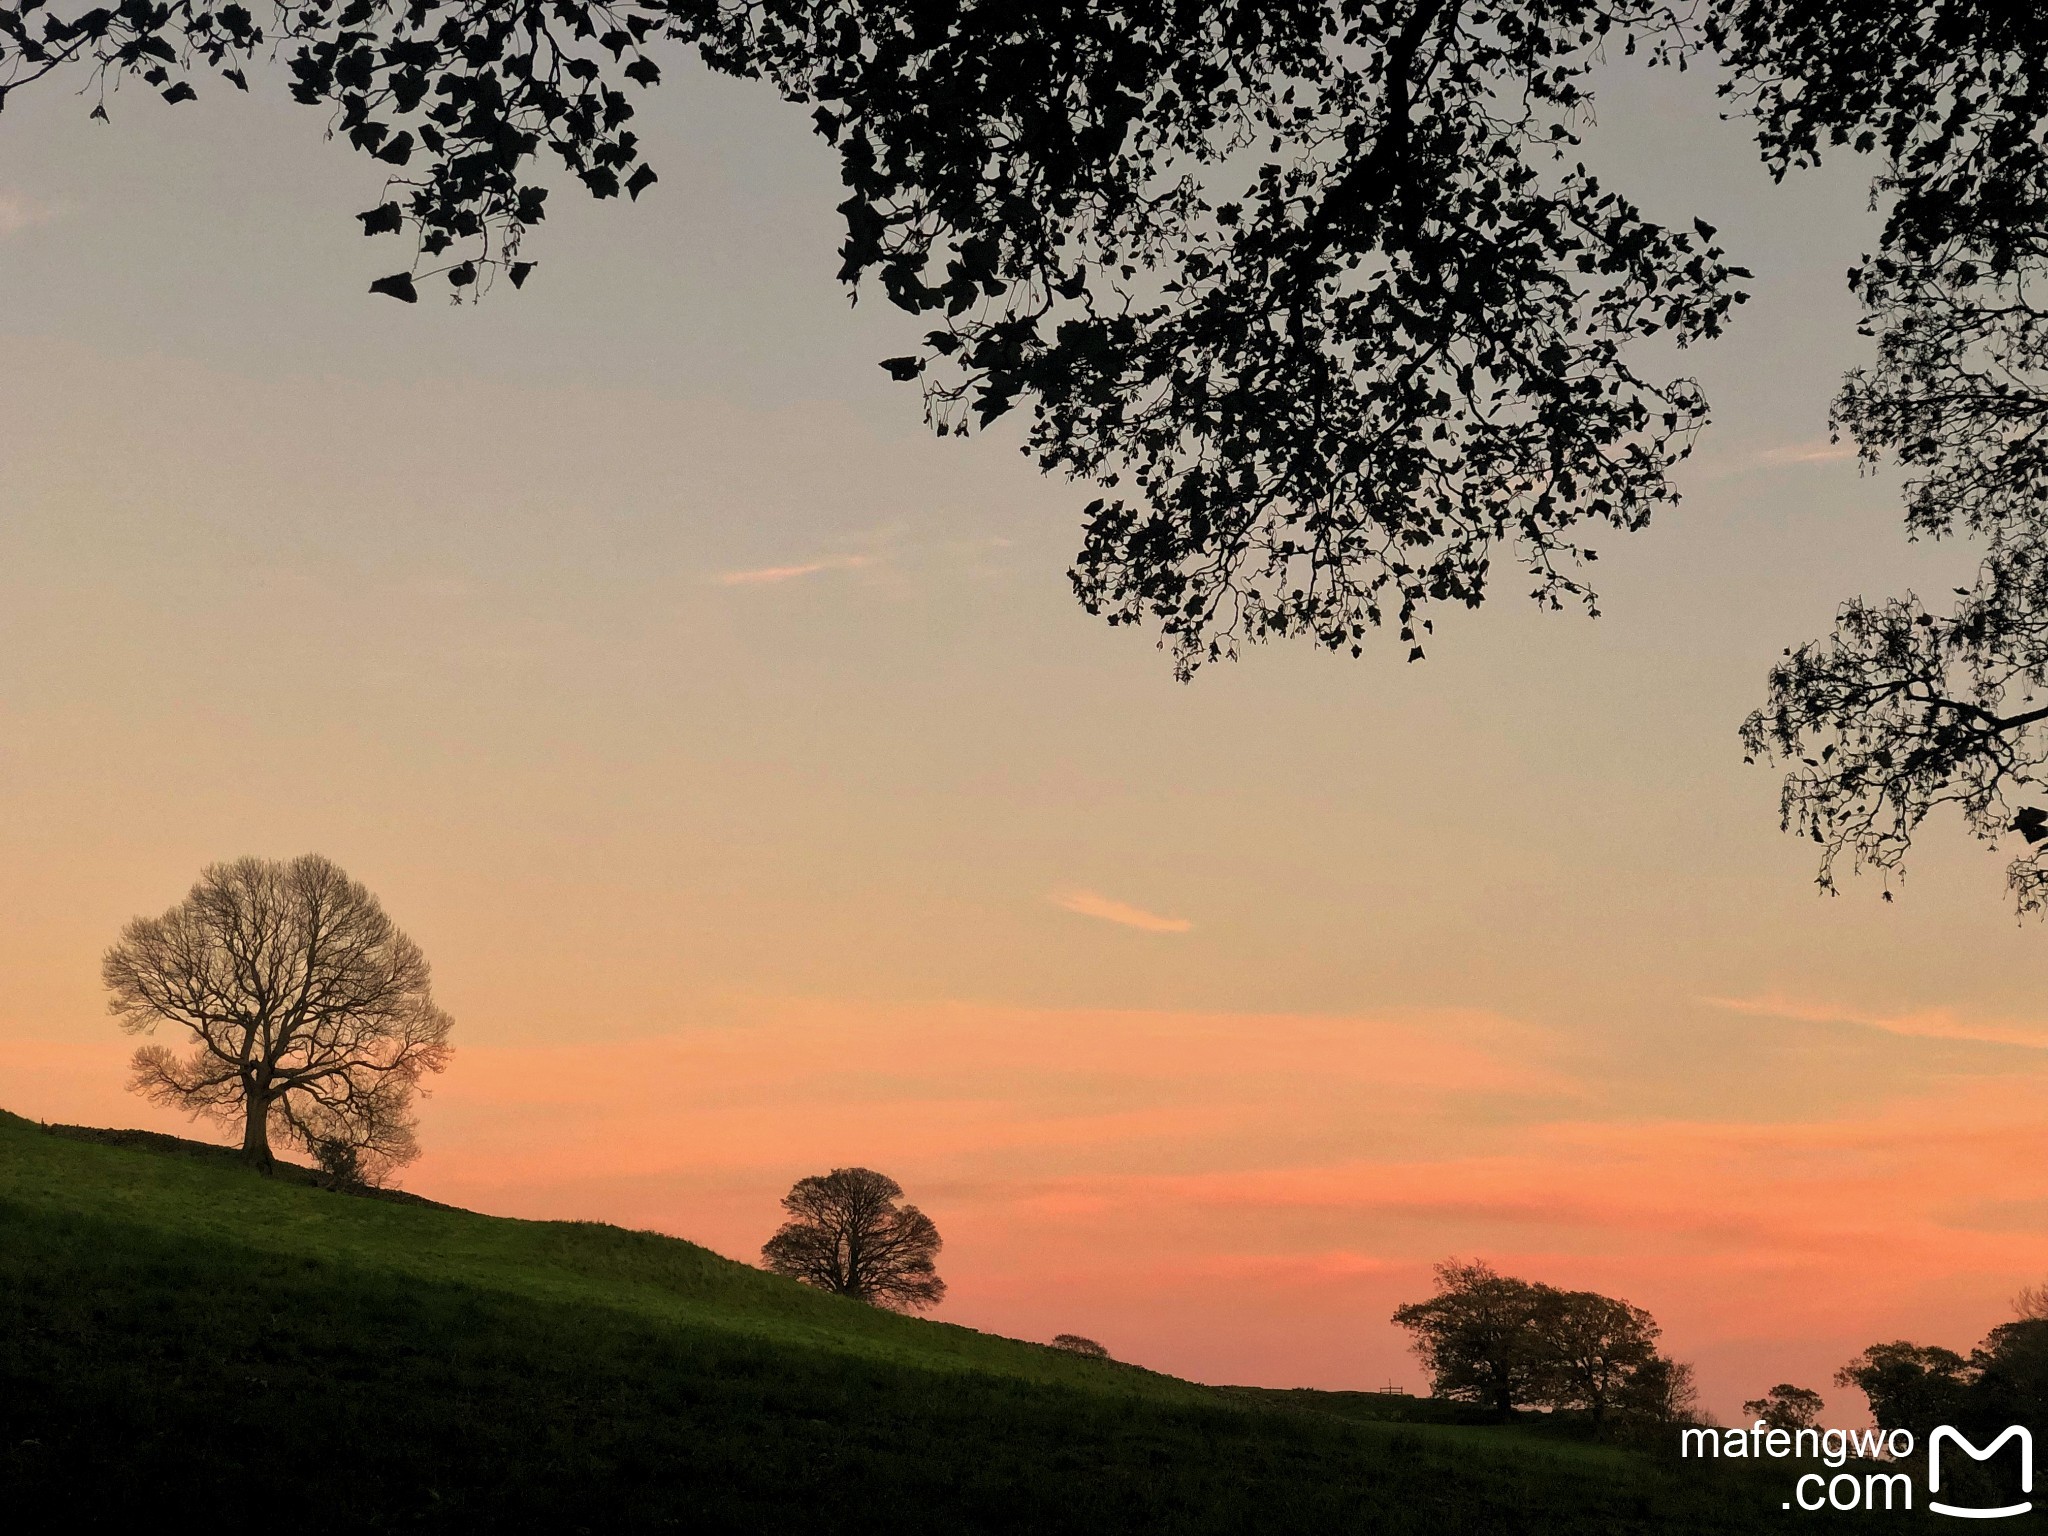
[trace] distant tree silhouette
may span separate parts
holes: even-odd
[[[1547,1288],[1500,1274],[1485,1262],[1446,1260],[1434,1269],[1439,1294],[1424,1302],[1401,1306],[1393,1315],[1393,1322],[1413,1334],[1412,1346],[1432,1377],[1432,1390],[1437,1396],[1486,1404],[1505,1420],[1540,1389],[1546,1356],[1537,1323],[1546,1303]]]
[[[185,899],[158,918],[136,918],[103,959],[110,1010],[130,1033],[151,1033],[167,1023],[190,1036],[183,1054],[164,1044],[144,1045],[134,1055],[132,1087],[155,1102],[241,1127],[243,1156],[266,1172],[272,1165],[272,1134],[312,1152],[333,1178],[374,1179],[418,1154],[410,1105],[422,1076],[446,1066],[452,1021],[431,999],[429,966],[417,945],[393,924],[373,895],[325,858],[312,854],[283,863],[249,858],[207,867]]]
[[[1107,1360],[1112,1357],[1106,1347],[1093,1339],[1070,1333],[1062,1333],[1054,1336],[1050,1343],[1057,1349],[1095,1359]]]
[[[1692,1368],[1661,1356],[1654,1347],[1659,1330],[1649,1313],[1626,1302],[1588,1291],[1570,1291],[1501,1275],[1485,1262],[1448,1260],[1436,1267],[1437,1296],[1398,1308],[1392,1320],[1413,1334],[1413,1347],[1431,1375],[1434,1395],[1484,1404],[1505,1420],[1518,1405],[1584,1411],[1598,1432],[1615,1414],[1664,1420],[1683,1418],[1693,1410]]]
[[[1768,1427],[1792,1430],[1816,1426],[1825,1401],[1818,1392],[1782,1382],[1757,1399],[1745,1401],[1742,1407],[1743,1414],[1750,1419],[1763,1421]]]
[[[764,1244],[762,1255],[768,1269],[828,1291],[898,1310],[918,1310],[937,1305],[947,1290],[933,1263],[943,1243],[932,1221],[915,1206],[898,1204],[904,1192],[894,1180],[872,1170],[855,1167],[801,1179],[781,1202],[790,1219]]]
[[[2048,1321],[2048,1284],[2026,1286],[2014,1297],[2012,1305],[2016,1319],[2024,1321]]]

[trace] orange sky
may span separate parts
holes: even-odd
[[[1861,477],[1824,436],[1830,382],[1858,356],[1840,274],[1869,234],[1853,176],[1771,190],[1704,96],[1664,109],[1618,84],[1602,114],[1615,164],[1666,215],[1705,212],[1762,280],[1730,343],[1692,358],[1720,411],[1678,508],[1644,536],[1601,545],[1605,618],[1541,617],[1514,604],[1444,618],[1427,665],[1268,651],[1179,687],[1145,639],[1078,613],[1062,576],[1082,495],[1035,477],[1007,437],[937,444],[877,367],[906,328],[834,289],[831,169],[794,117],[734,84],[696,85],[647,123],[663,182],[637,210],[562,207],[529,288],[471,312],[366,300],[376,263],[346,217],[371,178],[290,107],[125,102],[105,130],[60,96],[12,101],[0,138],[0,423],[7,468],[0,564],[0,1105],[31,1116],[179,1127],[119,1090],[126,1051],[97,993],[97,956],[129,916],[164,909],[210,859],[323,851],[371,886],[432,957],[459,1050],[426,1109],[411,1188],[493,1212],[623,1220],[752,1256],[794,1177],[853,1161],[890,1171],[946,1234],[947,1318],[1031,1337],[1090,1333],[1125,1357],[1206,1379],[1353,1387],[1419,1380],[1387,1316],[1454,1253],[1648,1306],[1722,1414],[1782,1378],[1828,1392],[1844,1358],[1880,1337],[1969,1345],[2048,1267],[2039,929],[2014,924],[1991,858],[1936,827],[1894,905],[1865,883],[1817,898],[1807,849],[1775,831],[1775,781],[1741,765],[1733,734],[1779,647],[1818,633],[1842,596],[1959,579],[1968,552],[1901,545],[1894,486]]]

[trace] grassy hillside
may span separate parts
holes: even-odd
[[[1340,1393],[1233,1393],[831,1298],[669,1238],[593,1224],[512,1221],[421,1203],[364,1199],[251,1175],[226,1159],[85,1142],[0,1113],[0,1509],[60,1508],[63,1529],[134,1524],[138,1511],[206,1511],[215,1530],[1018,1532],[1730,1532],[1781,1528],[1777,1485],[1697,1478],[1647,1455],[1507,1430],[1360,1421]]]

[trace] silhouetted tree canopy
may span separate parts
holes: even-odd
[[[1412,1346],[1431,1377],[1434,1396],[1485,1404],[1504,1420],[1520,1405],[1582,1411],[1597,1428],[1618,1412],[1659,1419],[1678,1417],[1690,1409],[1691,1369],[1662,1357],[1654,1348],[1659,1329],[1647,1311],[1590,1291],[1566,1291],[1500,1274],[1484,1262],[1447,1260],[1434,1270],[1438,1293],[1427,1301],[1401,1306],[1392,1320],[1413,1334]]]
[[[1051,1342],[1053,1348],[1094,1359],[1107,1360],[1111,1358],[1107,1348],[1091,1338],[1070,1333],[1062,1333],[1054,1336]]]
[[[1791,650],[1745,735],[1750,752],[1787,758],[1786,824],[1821,843],[1825,884],[1840,855],[1890,871],[1932,806],[1958,802],[1978,835],[2048,844],[2048,809],[2010,803],[2038,790],[2048,713],[2031,698],[2048,673],[2042,545],[2048,391],[2039,291],[2048,238],[2043,110],[2048,11],[2003,0],[1419,0],[627,0],[309,0],[252,10],[238,0],[0,0],[0,96],[66,71],[104,113],[107,87],[131,76],[178,102],[214,74],[246,90],[252,66],[281,65],[289,92],[392,172],[385,199],[358,216],[364,233],[412,240],[415,259],[371,286],[409,303],[432,278],[458,297],[529,276],[554,161],[596,197],[638,196],[657,180],[632,129],[636,98],[686,55],[802,104],[841,160],[842,280],[874,288],[927,325],[920,346],[883,366],[921,387],[940,432],[970,430],[1024,407],[1038,463],[1095,485],[1071,579],[1090,612],[1159,629],[1183,674],[1248,642],[1293,635],[1354,653],[1384,623],[1418,656],[1439,605],[1478,605],[1505,565],[1542,604],[1594,606],[1588,534],[1644,526],[1707,415],[1695,383],[1639,373],[1630,344],[1653,335],[1685,345],[1720,333],[1743,279],[1705,224],[1661,225],[1576,158],[1601,60],[1713,64],[1773,176],[1851,153],[1871,160],[1885,227],[1851,278],[1877,358],[1848,379],[1834,417],[1872,463],[1896,458],[1914,476],[1907,521],[1916,534],[1973,534],[1990,552],[1951,615],[1906,597],[1849,604],[1833,637]],[[2043,905],[2045,846],[2014,865],[2021,906]]]
[[[393,924],[373,895],[325,858],[309,855],[283,863],[249,858],[208,867],[185,899],[161,916],[131,921],[102,963],[110,1010],[130,1033],[152,1033],[166,1023],[186,1032],[189,1050],[146,1044],[134,1054],[132,1088],[160,1104],[241,1127],[244,1156],[267,1171],[273,1161],[269,1138],[276,1133],[311,1152],[331,1177],[370,1181],[417,1155],[411,1104],[422,1076],[446,1067],[452,1021],[432,1000],[428,965],[419,947]]]
[[[1878,159],[1877,194],[1888,215],[1880,247],[1850,273],[1877,356],[1847,378],[1834,417],[1872,467],[1894,460],[1908,472],[1906,523],[1915,537],[1971,536],[1986,548],[1974,581],[1934,604],[1913,595],[1846,603],[1831,636],[1791,650],[1770,677],[1771,699],[1744,727],[1748,749],[1788,759],[1784,822],[1822,847],[1821,884],[1831,889],[1837,860],[1894,873],[1929,812],[1952,803],[1979,839],[2023,838],[2007,877],[2022,912],[2041,911],[2048,893],[2048,811],[2018,802],[2041,795],[2048,712],[2035,697],[2048,675],[2048,325],[2042,298],[2048,255],[2048,10],[1985,0],[1883,0],[1873,5],[1759,5],[1734,58],[1756,78],[1765,145],[1778,165],[1804,163],[1845,142]]]
[[[2048,1322],[2039,1319],[2023,1318],[1994,1327],[1970,1356],[1968,1377],[1971,1407],[1980,1425],[2017,1423],[2038,1425],[2048,1421]]]
[[[1907,1428],[1922,1436],[1935,1424],[1950,1423],[1966,1429],[2002,1427],[2010,1423],[2039,1423],[2048,1412],[2048,1320],[2025,1318],[1995,1326],[1967,1358],[1950,1349],[1898,1341],[1870,1346],[1838,1372],[1837,1383],[1862,1390],[1878,1423],[1885,1428]]]
[[[1482,1260],[1464,1264],[1449,1259],[1435,1268],[1438,1293],[1427,1301],[1401,1306],[1391,1320],[1413,1334],[1412,1346],[1431,1377],[1435,1396],[1486,1404],[1503,1418],[1533,1401],[1544,1359],[1536,1322],[1544,1303],[1544,1287],[1499,1274]]]
[[[1758,1399],[1744,1401],[1742,1413],[1753,1420],[1760,1420],[1769,1428],[1795,1430],[1816,1426],[1825,1401],[1818,1392],[1786,1383],[1779,1383]]]
[[[1655,1347],[1660,1329],[1648,1312],[1627,1302],[1588,1291],[1552,1291],[1546,1291],[1534,1321],[1540,1343],[1535,1400],[1550,1407],[1584,1411],[1597,1428],[1633,1400],[1657,1401],[1658,1392],[1642,1392],[1636,1384],[1647,1368],[1662,1361]]]
[[[898,1204],[904,1192],[894,1180],[866,1168],[844,1168],[800,1180],[781,1202],[790,1219],[762,1247],[766,1268],[825,1290],[898,1310],[918,1310],[937,1305],[945,1295],[945,1282],[936,1274],[934,1261],[943,1244],[934,1223],[915,1206]]]
[[[1658,1354],[1642,1364],[1627,1381],[1618,1404],[1629,1417],[1656,1424],[1697,1423],[1701,1420],[1695,1369],[1691,1364]]]
[[[1896,1341],[1868,1347],[1836,1373],[1837,1385],[1859,1389],[1867,1398],[1873,1418],[1883,1430],[1906,1428],[1923,1437],[1929,1427],[1942,1423],[1959,1423],[1968,1367],[1964,1357],[1951,1350]]]
[[[1573,159],[1591,72],[1603,49],[1682,57],[1700,44],[1664,5],[1643,0],[1231,0],[1218,4],[1033,0],[937,5],[886,0],[562,0],[536,5],[430,0],[314,0],[257,13],[215,0],[51,8],[0,9],[14,89],[74,61],[105,82],[128,73],[181,100],[209,67],[245,87],[251,62],[278,50],[294,98],[329,112],[340,135],[393,168],[390,198],[360,215],[365,233],[415,238],[420,258],[374,287],[409,302],[429,275],[470,291],[499,269],[516,285],[531,272],[525,238],[545,214],[544,151],[598,196],[638,195],[656,180],[631,127],[635,98],[684,47],[714,70],[759,78],[800,104],[839,154],[846,196],[841,275],[931,323],[920,350],[884,364],[897,378],[920,379],[940,431],[983,425],[1028,401],[1030,449],[1044,466],[1099,483],[1073,581],[1092,612],[1161,626],[1185,669],[1266,636],[1300,634],[1352,651],[1385,618],[1413,645],[1429,604],[1480,601],[1497,558],[1519,564],[1542,602],[1585,601],[1578,525],[1638,528],[1671,492],[1666,476],[1705,416],[1695,385],[1641,378],[1624,357],[1632,338],[1713,336],[1738,293],[1708,227],[1661,227]]]
[[[1899,1341],[1869,1346],[1837,1373],[1837,1383],[1862,1390],[1877,1423],[1883,1430],[1908,1429],[1922,1445],[1937,1426],[1950,1425],[1974,1441],[1988,1445],[2011,1425],[2039,1426],[2048,1414],[2048,1321],[2026,1316],[1994,1327],[1967,1358],[1950,1349]],[[1943,1467],[1944,1485],[1953,1477],[1964,1487],[1958,1504],[2006,1502],[1993,1494],[2011,1487],[2009,1466],[1978,1467],[1966,1462]]]

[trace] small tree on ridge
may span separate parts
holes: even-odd
[[[1108,1360],[1112,1357],[1106,1347],[1091,1338],[1070,1333],[1059,1333],[1050,1341],[1052,1347],[1070,1353],[1098,1360]]]

